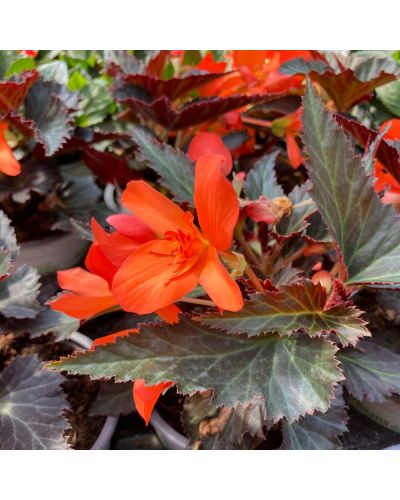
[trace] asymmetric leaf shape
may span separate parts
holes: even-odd
[[[133,139],[138,145],[142,153],[148,160],[151,168],[158,173],[161,178],[161,183],[170,190],[174,197],[178,202],[187,201],[193,204],[194,179],[194,167],[193,163],[184,153],[179,150],[175,150],[167,144],[160,144],[147,133],[136,127],[133,134]]]
[[[134,334],[118,339],[116,343],[97,347],[92,351],[50,363],[48,367],[61,371],[66,370],[70,373],[86,374],[96,379],[115,377],[116,381],[127,381],[144,378],[147,385],[174,379],[183,395],[212,388],[214,392],[214,405],[232,407],[239,403],[246,404],[258,397],[266,398],[267,418],[276,421],[284,417],[291,421],[316,410],[327,411],[336,383],[343,378],[334,355],[337,349],[333,344],[322,339],[310,339],[301,335],[290,338],[271,335],[250,339],[240,336],[230,336],[184,318],[178,325],[143,325],[140,334]]]
[[[281,286],[279,292],[269,292],[251,295],[251,300],[245,302],[243,309],[235,313],[226,312],[222,315],[216,314],[199,316],[194,318],[195,320],[212,327],[227,330],[230,334],[247,333],[251,338],[266,332],[277,332],[282,335],[291,335],[302,328],[311,337],[334,331],[343,345],[356,344],[359,338],[365,336],[370,336],[364,321],[360,319],[361,311],[347,304],[342,304],[326,309],[327,293],[320,283],[315,284],[309,280],[305,280],[301,283],[297,283]]]
[[[326,109],[308,81],[304,105],[303,121],[304,131],[304,141],[310,157],[306,164],[313,186],[310,192],[329,230],[339,249],[348,273],[347,284],[378,283],[400,283],[400,222],[391,205],[383,205],[373,188],[372,179],[368,177],[360,160],[355,154],[343,131],[339,130],[331,114]]]
[[[59,374],[43,369],[44,363],[40,362],[37,356],[17,357],[12,363],[0,373],[0,448],[11,450],[65,449],[69,448],[63,435],[68,426],[68,422],[63,413],[68,404],[60,387],[61,383],[65,382],[65,378]]]

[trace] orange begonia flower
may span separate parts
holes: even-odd
[[[21,166],[15,157],[12,150],[8,144],[4,136],[4,133],[8,128],[7,124],[3,122],[0,122],[0,171],[7,175],[11,176],[15,176],[21,173]]]
[[[154,385],[146,386],[144,379],[138,379],[134,381],[133,388],[133,401],[138,412],[144,420],[147,426],[148,424],[153,410],[157,401],[162,393],[175,383],[173,381],[161,382]],[[90,349],[92,352],[96,346],[109,344],[111,343],[115,343],[118,337],[124,337],[130,334],[139,332],[138,328],[137,329],[125,330],[93,340],[94,341]]]
[[[92,227],[95,239],[87,254],[85,264],[88,272],[81,268],[75,268],[57,272],[59,287],[67,291],[49,303],[51,308],[80,319],[87,319],[95,315],[109,310],[119,305],[111,293],[112,280],[118,268],[108,257],[121,264],[131,253],[141,245],[143,240],[148,241],[150,236],[155,237],[154,233],[147,227],[143,228],[143,223],[133,216],[123,214],[116,216],[111,216],[112,223],[117,225],[125,224],[125,230],[132,233],[130,237],[117,232],[110,235],[92,218]],[[177,306],[172,304],[167,307],[156,310],[157,314],[168,323],[174,323],[178,321],[178,317],[181,312]],[[133,236],[132,231],[133,224],[139,229],[137,235]]]
[[[188,151],[188,155],[194,162],[206,155],[220,155],[224,157],[224,162],[222,163],[221,170],[224,175],[228,175],[231,171],[233,165],[232,156],[229,150],[225,145],[220,136],[214,133],[208,132],[198,132],[191,141]]]
[[[195,169],[195,187],[194,198],[199,222],[202,232],[194,225],[192,213],[183,210],[144,181],[130,181],[122,195],[122,203],[133,213],[151,228],[160,237],[144,244],[130,255],[121,266],[114,277],[112,291],[118,302],[124,310],[141,314],[149,313],[168,306],[181,299],[199,284],[202,285],[216,305],[222,309],[237,311],[243,306],[243,300],[239,287],[229,274],[219,259],[218,252],[227,252],[231,247],[234,228],[239,214],[239,207],[237,197],[231,185],[221,172],[221,166],[225,158],[218,155],[203,156],[197,161]]]
[[[400,194],[400,183],[396,181],[392,175],[386,171],[385,167],[378,161],[375,162],[375,175],[376,179],[375,186],[375,191],[380,192],[387,189],[388,190],[385,194],[382,200],[384,202],[398,204],[398,198],[395,194]],[[383,137],[384,139],[395,140],[400,140],[400,119],[394,119],[383,122],[379,128],[380,133],[389,125],[389,128]]]
[[[224,72],[226,68],[227,64],[226,62],[222,61],[214,61],[213,53],[209,52],[201,59],[201,60],[197,65],[198,69],[212,73],[215,73]]]

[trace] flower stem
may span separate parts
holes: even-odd
[[[242,122],[246,124],[260,126],[269,128],[272,126],[272,122],[267,120],[259,119],[251,117],[246,116],[242,116]]]
[[[315,202],[310,198],[306,199],[301,202],[292,206],[292,210],[293,209],[299,208],[303,206],[311,205]]]
[[[251,264],[247,264],[245,271],[250,280],[257,291],[265,295],[265,291],[260,282],[254,271],[250,265]]]

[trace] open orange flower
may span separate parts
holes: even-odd
[[[49,303],[50,308],[63,312],[78,319],[86,319],[119,306],[111,291],[112,281],[119,265],[135,250],[144,243],[155,237],[154,233],[133,215],[120,214],[108,217],[109,224],[121,230],[109,235],[96,220],[92,219],[92,229],[95,239],[88,252],[85,262],[87,271],[81,268],[75,268],[57,272],[59,285],[65,292]],[[155,311],[161,318],[170,323],[177,322],[180,309],[173,304]]]
[[[4,122],[0,122],[0,171],[7,175],[11,176],[15,176],[21,173],[21,166],[15,157],[12,150],[8,144],[4,136],[4,131],[8,130],[8,125]]]
[[[231,185],[221,172],[221,166],[225,158],[220,155],[202,156],[197,162],[195,169],[195,189],[194,198],[199,222],[202,232],[194,225],[192,213],[184,211],[174,203],[143,181],[131,181],[122,195],[122,202],[128,209],[152,229],[159,237],[144,244],[130,255],[119,268],[113,280],[112,293],[124,310],[141,314],[149,313],[168,306],[181,299],[200,283],[218,307],[225,310],[236,311],[242,307],[243,301],[240,289],[220,261],[218,254],[229,252],[232,242],[233,232],[239,213],[239,204],[235,193]]]

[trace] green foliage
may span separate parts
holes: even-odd
[[[347,284],[366,283],[396,283],[400,281],[400,224],[391,206],[382,204],[378,196],[374,191],[372,181],[366,174],[360,158],[356,156],[343,131],[338,128],[334,120],[312,88],[309,82],[304,102],[303,124],[305,145],[310,156],[307,166],[313,186],[310,192],[331,234],[336,242],[348,273]]]
[[[44,363],[40,362],[37,356],[17,357],[12,363],[0,373],[0,448],[10,450],[19,450],[66,449],[67,445],[64,434],[68,426],[68,422],[63,414],[67,406],[67,402],[59,385],[65,381],[63,376],[43,369]]]
[[[264,295],[256,294],[251,296],[251,300],[246,302],[244,307],[237,313],[226,312],[222,315],[218,314],[195,317],[194,319],[211,327],[225,330],[231,334],[246,333],[251,337],[260,335],[267,332],[277,332],[281,335],[291,335],[303,329],[310,337],[319,336],[333,331],[343,345],[356,344],[359,338],[370,335],[363,321],[360,317],[361,312],[345,303],[326,308],[327,296],[325,289],[319,284],[315,285],[307,279],[301,283],[281,286],[278,292],[268,292]]]
[[[160,176],[161,183],[170,190],[174,197],[178,201],[187,201],[193,204],[194,176],[194,166],[192,161],[185,155],[180,150],[176,150],[165,144],[161,144],[154,139],[148,134],[139,128],[135,128],[133,135],[133,139],[138,145],[142,153],[149,162],[149,166]]]
[[[305,336],[283,337],[276,335],[265,335],[250,339],[243,336],[231,336],[184,319],[177,325],[142,325],[141,333],[118,339],[116,343],[97,347],[94,351],[63,359],[49,364],[50,368],[75,374],[85,374],[97,379],[114,377],[119,383],[143,377],[148,385],[174,379],[183,395],[212,388],[214,392],[213,402],[218,406],[235,407],[239,404],[249,404],[255,397],[266,399],[267,417],[275,422],[285,417],[291,422],[300,416],[319,410],[324,411],[328,409],[334,386],[343,378],[335,358],[336,347],[330,342],[322,339],[311,339]],[[303,398],[297,398],[300,392]]]

